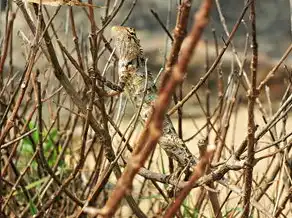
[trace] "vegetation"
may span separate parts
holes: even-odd
[[[37,4],[25,4],[20,0],[8,1],[1,32],[0,57],[0,144],[1,148],[0,181],[0,217],[150,217],[289,217],[292,213],[289,203],[292,197],[291,125],[289,121],[292,98],[291,91],[291,70],[288,66],[288,57],[292,49],[291,42],[281,58],[267,71],[259,72],[260,58],[257,34],[257,13],[254,0],[247,1],[242,7],[242,11],[231,30],[226,24],[223,9],[218,1],[203,0],[192,21],[191,16],[192,0],[183,0],[177,9],[169,12],[177,16],[174,31],[170,31],[170,16],[165,24],[158,13],[151,11],[171,43],[170,52],[165,51],[165,65],[161,64],[161,76],[157,72],[160,82],[159,96],[154,105],[154,111],[146,125],[142,127],[122,94],[110,97],[106,94],[118,83],[117,66],[118,58],[115,54],[108,31],[113,24],[126,25],[133,12],[139,10],[134,1],[122,20],[115,20],[116,15],[121,13],[125,1],[105,1],[104,6],[91,7],[92,1],[82,5],[79,1],[69,1],[70,5],[53,6]],[[184,171],[174,175],[177,162],[168,159],[163,150],[156,146],[165,114],[177,121],[177,132],[198,159],[198,163],[189,169],[191,174],[185,176]],[[205,60],[201,64],[205,69],[203,73],[196,73],[200,79],[190,87],[185,79],[192,61],[204,52]],[[222,38],[208,22],[212,7],[218,11],[225,33]],[[280,84],[283,95],[271,100],[271,93],[279,91],[271,85],[279,71],[285,83]],[[245,31],[245,43],[241,43],[242,48],[236,48],[233,39],[241,26]],[[21,54],[25,61],[21,69],[15,68],[16,55]],[[203,41],[203,30],[212,28],[213,38]],[[229,68],[223,67],[223,58],[228,54],[232,54],[232,61],[228,62]],[[65,21],[62,9],[67,11],[66,29],[59,28],[60,20]],[[88,24],[89,30],[76,25],[77,18]],[[26,31],[18,30],[16,25],[21,20],[25,23]],[[13,44],[21,40],[22,46],[16,49]],[[185,112],[196,110],[189,114]]]

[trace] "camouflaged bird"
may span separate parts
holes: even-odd
[[[157,96],[157,89],[150,73],[145,73],[145,60],[142,49],[140,45],[140,40],[137,38],[135,29],[130,27],[114,26],[112,29],[112,34],[115,44],[115,50],[119,58],[118,70],[119,76],[119,84],[122,89],[125,90],[127,96],[137,110],[142,106],[140,114],[142,120],[144,124],[152,112],[153,108],[153,103]],[[184,143],[177,134],[169,117],[166,114],[163,124],[163,134],[159,140],[159,144],[164,150],[170,158],[176,160],[180,166],[194,165],[196,162],[195,158]],[[145,94],[145,84],[147,84],[147,89]]]

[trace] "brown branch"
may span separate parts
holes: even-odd
[[[261,90],[268,82],[268,81],[274,77],[275,73],[278,69],[280,66],[285,60],[289,55],[292,50],[292,44],[290,44],[290,45],[285,52],[279,61],[267,75],[260,83],[257,89],[259,90],[257,91],[261,91]]]
[[[285,207],[288,201],[291,200],[292,196],[292,187],[290,187],[286,194],[286,195],[282,201],[282,203],[278,206],[276,211],[274,215],[274,217],[279,217],[284,209],[285,209]]]
[[[12,31],[16,14],[14,11],[12,14],[11,12],[11,16],[7,27],[6,30],[5,38],[3,43],[4,47],[1,52],[0,55],[0,75],[2,76],[3,71],[4,67],[5,59],[6,61],[9,46],[9,42],[12,34]],[[3,81],[0,81],[0,85],[1,83]]]
[[[133,0],[132,5],[128,13],[125,17],[123,21],[121,22],[120,26],[123,26],[128,20],[132,13],[134,8],[135,8],[137,1],[138,0]]]
[[[174,31],[174,39],[170,54],[165,66],[164,77],[163,77],[161,82],[161,86],[164,86],[164,82],[168,79],[173,69],[172,69],[175,64],[176,64],[183,40],[184,40],[187,31],[187,27],[189,16],[189,14],[191,7],[192,0],[184,0],[180,6],[179,11],[179,13],[177,17],[176,24]]]
[[[251,23],[252,31],[251,29],[252,40],[251,44],[252,50],[251,73],[251,85],[250,89],[248,93],[248,127],[247,150],[247,166],[245,171],[244,186],[244,196],[243,200],[244,208],[243,217],[248,218],[250,211],[250,201],[252,189],[253,177],[254,152],[254,147],[256,142],[255,137],[255,132],[256,130],[254,116],[254,108],[256,99],[258,95],[256,85],[257,78],[258,58],[258,47],[256,35],[256,21],[255,4],[255,0],[251,0],[250,15]]]
[[[156,12],[152,9],[150,9],[150,11],[155,18],[158,22],[167,35],[171,41],[172,43],[174,40],[174,39],[171,34],[168,30],[166,26],[165,26],[163,22],[160,18],[157,12]],[[182,10],[182,7],[181,8]]]

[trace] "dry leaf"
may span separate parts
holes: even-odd
[[[77,6],[89,7],[102,8],[99,6],[97,6],[86,3],[80,2],[77,0],[41,0],[27,0],[27,2],[32,3],[40,4],[42,2],[43,5],[58,6],[62,5]]]

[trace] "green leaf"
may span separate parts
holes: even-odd
[[[37,208],[35,204],[30,200],[29,203],[30,213],[33,215],[37,214]]]
[[[36,181],[31,183],[26,186],[25,187],[26,190],[29,190],[33,188],[40,187],[42,183],[46,182],[50,177],[51,176],[46,176],[48,177],[44,177]],[[21,193],[24,193],[22,192],[24,191],[20,190],[18,191],[14,193],[13,192],[13,196],[17,195]]]
[[[27,139],[23,139],[20,147],[20,153],[23,154],[27,154],[25,155],[32,154],[34,153],[31,141]]]
[[[47,151],[51,149],[54,149],[54,142],[56,138],[58,133],[57,131],[58,130],[54,128],[54,129],[51,130],[48,136],[46,141],[44,143],[44,150]],[[43,135],[45,136],[44,137],[48,134],[47,133]]]
[[[31,134],[31,136],[35,144],[37,144],[39,141],[39,130],[36,131]],[[34,124],[36,123],[30,122],[28,126],[29,127],[29,131],[30,130],[34,129],[36,125]]]

